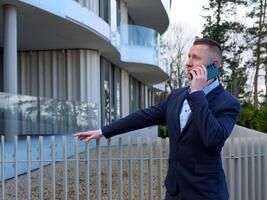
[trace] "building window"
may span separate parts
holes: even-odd
[[[140,96],[139,94],[140,100],[139,99],[140,102],[140,108],[145,108],[146,107],[145,102],[145,85],[144,84],[140,84],[140,91],[139,89],[140,93]]]
[[[101,18],[109,24],[110,24],[110,6],[109,2],[111,1],[108,0],[99,0],[99,14]]]
[[[136,111],[142,107],[141,104],[141,98],[143,98],[139,96],[141,96],[141,83],[139,81],[132,77],[131,76],[129,80],[130,100],[130,113]]]
[[[101,75],[101,112],[102,120],[101,118],[102,125],[106,125],[120,118],[121,118],[121,70],[106,59],[102,57],[101,58],[101,67],[100,71]]]
[[[119,27],[121,23],[121,0],[116,0],[116,4],[117,16],[117,26]]]
[[[121,103],[121,70],[117,67],[114,66],[114,100],[115,114],[115,118],[116,120],[120,118],[121,118],[121,112],[122,108]]]
[[[148,94],[148,106],[151,106],[152,104],[152,93],[150,89],[149,88],[147,92]]]

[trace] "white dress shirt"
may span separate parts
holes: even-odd
[[[185,99],[183,103],[182,108],[180,114],[180,124],[181,132],[182,132],[190,116],[191,112],[190,106],[189,105],[187,99]],[[210,84],[202,90],[205,94],[206,95],[211,91],[217,87],[218,85],[219,87],[219,82],[216,78],[216,80]]]

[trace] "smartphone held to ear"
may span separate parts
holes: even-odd
[[[209,64],[205,65],[205,66],[207,70],[207,80],[210,80],[214,78],[219,75],[219,67],[214,63]]]

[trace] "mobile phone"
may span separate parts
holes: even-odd
[[[205,66],[207,70],[207,80],[210,80],[214,78],[219,75],[219,67],[214,63],[209,64],[205,65]]]

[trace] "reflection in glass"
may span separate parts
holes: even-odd
[[[109,82],[105,80],[104,83],[104,94],[105,92],[104,96],[105,94],[104,100],[105,98],[105,124],[108,124],[110,121],[110,93],[109,86]]]
[[[1,133],[8,133],[10,125],[19,127],[15,130],[17,131],[16,135],[46,135],[80,131],[83,130],[94,129],[98,127],[97,119],[98,113],[96,104],[85,102],[77,102],[65,101],[40,97],[20,95],[16,95],[4,93],[0,93],[0,129]]]

